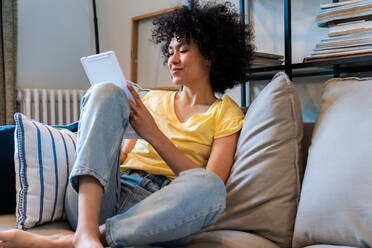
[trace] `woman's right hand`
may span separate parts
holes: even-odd
[[[143,103],[138,94],[131,85],[128,84],[127,87],[133,97],[133,101],[129,99],[128,100],[130,107],[131,111],[129,117],[130,124],[140,137],[147,141],[151,144],[157,134],[161,133],[153,117],[149,111]]]

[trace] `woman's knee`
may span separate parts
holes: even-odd
[[[124,90],[113,83],[109,82],[102,82],[91,87],[88,91],[86,95],[89,98],[93,98],[96,100],[94,101],[103,102],[110,102],[115,101],[122,102],[126,102],[127,98],[125,93]]]
[[[219,176],[212,172],[205,169],[199,168],[195,169],[187,170],[180,173],[179,179],[183,180],[187,183],[187,187],[191,187],[194,192],[197,192],[198,196],[208,200],[215,205],[218,205],[225,208],[226,198],[226,189],[225,185]]]

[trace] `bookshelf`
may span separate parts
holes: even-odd
[[[246,107],[247,84],[253,80],[263,80],[270,79],[279,71],[285,71],[286,73],[291,79],[295,77],[304,77],[326,75],[331,75],[334,77],[340,77],[341,73],[347,73],[371,71],[372,65],[372,55],[356,56],[357,57],[338,59],[332,59],[323,61],[319,61],[299,63],[292,63],[292,51],[291,8],[291,0],[284,0],[284,64],[277,66],[271,66],[247,69],[249,76],[249,81],[241,86],[241,103],[242,107]],[[251,1],[247,0],[240,0],[240,11],[242,15],[247,17],[242,20],[246,23],[249,22],[251,10]],[[339,2],[339,0],[332,0],[333,4]]]

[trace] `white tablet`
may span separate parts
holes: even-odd
[[[124,90],[128,98],[133,99],[132,95],[127,88],[127,82],[116,57],[113,51],[106,52],[81,58],[81,62],[83,66],[87,76],[92,86],[103,82],[111,82],[115,84]],[[129,123],[124,134],[124,139],[139,139],[141,138],[134,130]]]
[[[125,77],[122,71],[118,61],[113,51],[110,51],[102,53],[80,58],[83,66],[87,76],[92,86],[93,85],[104,82],[111,82],[115,84],[124,90],[128,98],[132,100],[134,99],[127,88],[127,85]]]

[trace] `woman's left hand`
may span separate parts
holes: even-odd
[[[143,103],[138,94],[132,86],[128,84],[127,86],[134,99],[134,102],[128,98],[129,105],[131,110],[129,118],[130,123],[139,136],[144,139],[150,142],[149,139],[156,133],[155,131],[159,130],[152,116],[146,107]]]

